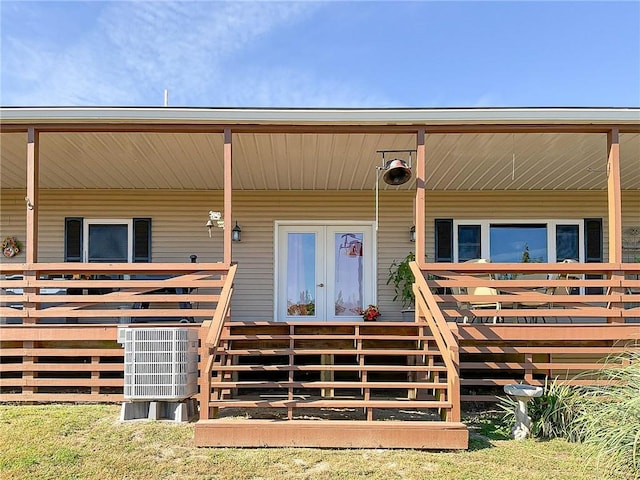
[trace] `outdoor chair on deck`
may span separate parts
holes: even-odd
[[[477,287],[453,287],[452,292],[456,295],[488,296],[499,295],[495,288],[483,286]],[[457,305],[460,310],[486,309],[497,310],[501,310],[501,302],[486,302],[479,300],[472,300],[465,302],[458,302]],[[486,259],[472,259],[463,263],[490,263],[490,261]],[[473,275],[474,278],[487,279],[492,279],[491,274],[481,274]],[[480,317],[474,316],[471,320],[472,324],[477,317],[481,322],[484,317]],[[463,323],[468,323],[469,317],[465,315],[463,319]],[[493,317],[493,323],[497,323],[499,318],[497,315]]]
[[[571,294],[571,287],[563,286],[550,286],[534,290],[549,296],[557,295],[566,295]],[[526,275],[526,279],[566,280],[577,277],[564,273],[562,274],[536,274]],[[535,309],[549,309],[554,307],[553,298],[548,301],[536,302],[523,302],[519,303],[520,307]],[[531,316],[533,317],[524,317],[526,323],[529,318],[531,318],[532,323],[536,318],[542,318],[543,323],[546,323],[546,317],[542,316]],[[560,263],[576,263],[576,261],[571,259],[565,259]],[[567,317],[570,322],[572,321],[571,317]]]
[[[519,302],[518,306],[524,309],[547,309],[552,308],[553,304],[551,301],[543,301],[539,302]],[[559,275],[555,274],[528,274],[523,276],[523,279],[530,280],[555,280],[559,278]],[[545,287],[543,288],[537,288],[532,291],[551,296],[556,293],[556,287]],[[535,316],[525,316],[524,319],[525,323],[531,323],[535,322],[537,318],[541,318],[544,324],[546,321],[546,317],[542,316]]]

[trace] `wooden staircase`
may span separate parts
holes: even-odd
[[[195,431],[195,441],[198,446],[274,447],[279,446],[313,447],[455,449],[468,448],[468,431],[460,421],[459,384],[447,351],[443,356],[436,337],[427,322],[233,322],[226,321],[221,329],[217,341],[209,347],[208,369],[203,376],[200,415]]]

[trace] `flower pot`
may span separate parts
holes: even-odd
[[[415,320],[415,309],[411,308],[412,309],[405,309],[401,311],[402,315],[402,320],[408,322],[410,322]]]

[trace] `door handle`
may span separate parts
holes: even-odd
[[[324,287],[324,283],[320,283],[316,285],[319,287]]]

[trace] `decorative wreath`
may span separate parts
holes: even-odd
[[[19,254],[22,248],[22,244],[14,237],[8,236],[2,242],[0,246],[3,256],[9,258]]]

